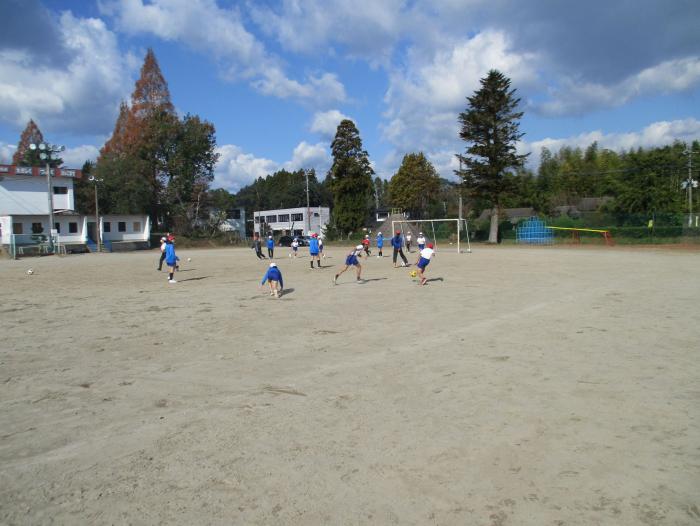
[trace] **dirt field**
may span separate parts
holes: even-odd
[[[331,249],[324,269],[309,270],[307,256],[292,262],[278,249],[288,292],[278,301],[258,289],[268,262],[258,262],[250,249],[178,251],[184,263],[174,286],[156,271],[157,251],[0,261],[0,524],[222,524],[659,525],[700,524],[700,252],[645,249],[477,247],[471,255],[439,251],[427,274],[436,280],[421,288],[387,258],[367,260],[362,285],[348,271],[334,288],[331,277],[344,257],[341,249]]]

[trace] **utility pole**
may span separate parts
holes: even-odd
[[[304,170],[305,177],[306,183],[306,200],[307,204],[306,211],[306,219],[307,217],[306,226],[306,235],[310,235],[310,212],[309,191],[308,170]]]
[[[687,188],[688,194],[688,207],[689,211],[688,222],[688,226],[692,228],[693,220],[693,207],[692,193],[693,187],[696,187],[697,183],[692,177],[692,156],[694,153],[690,147],[683,153],[688,154],[688,176],[687,180],[683,182],[683,187]]]

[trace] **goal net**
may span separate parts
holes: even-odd
[[[463,244],[466,239],[466,252],[470,253],[471,250],[467,219],[426,219],[424,220],[392,220],[392,232],[401,231],[405,244],[409,233],[411,237],[411,246],[418,246],[417,239],[421,234],[426,240],[426,244],[430,242],[434,244],[435,248],[453,245],[456,249],[457,253],[462,253]]]

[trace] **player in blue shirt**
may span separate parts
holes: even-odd
[[[267,245],[268,255],[270,259],[273,259],[274,253],[274,240],[272,235],[269,235],[267,241]]]
[[[378,252],[377,258],[379,258],[383,257],[383,252],[382,254],[384,240],[383,235],[380,231],[377,235],[376,241]]]
[[[310,266],[312,270],[314,261],[316,259],[318,268],[321,268],[320,262],[320,258],[319,254],[320,254],[319,242],[318,237],[316,233],[312,233],[309,242],[309,252],[311,259]]]
[[[166,238],[165,251],[165,261],[169,271],[169,277],[168,281],[171,285],[178,282],[174,279],[174,271],[178,264],[179,259],[175,252],[174,242],[174,238],[171,234]]]
[[[334,284],[337,284],[338,277],[352,266],[355,266],[357,269],[357,282],[362,284],[361,274],[362,268],[358,258],[360,257],[364,249],[362,245],[357,245],[347,256],[345,262],[345,268],[336,274],[333,281]]]
[[[397,256],[400,255],[403,262],[401,266],[405,267],[408,263],[408,261],[402,250],[403,246],[403,239],[401,235],[401,232],[397,230],[394,237],[391,240],[392,245],[393,249],[393,260],[394,268],[397,268]]]
[[[261,286],[268,282],[270,289],[270,295],[278,298],[281,296],[283,289],[283,280],[281,272],[277,267],[276,263],[271,263],[266,273],[263,277],[261,284]]]

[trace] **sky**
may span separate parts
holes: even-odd
[[[322,179],[331,165],[330,144],[341,119],[354,120],[377,176],[391,179],[406,153],[423,152],[442,176],[455,180],[456,156],[467,145],[459,139],[459,114],[490,69],[497,69],[511,79],[523,113],[519,153],[530,153],[527,166],[536,170],[541,148],[583,147],[597,141],[600,147],[618,151],[700,139],[700,0],[383,0],[256,0],[0,0],[0,163],[9,163],[21,133],[30,118],[35,120],[49,143],[65,145],[65,165],[78,168],[96,156],[113,129],[121,100],[129,100],[147,49],[153,48],[179,114],[196,114],[214,124],[220,157],[213,186],[233,191],[279,169],[314,168]]]

